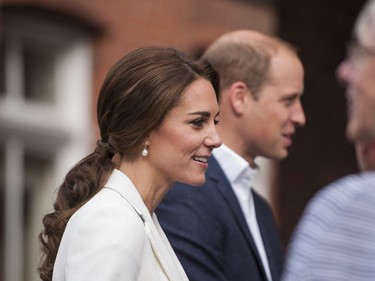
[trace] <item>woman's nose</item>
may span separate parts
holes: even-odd
[[[205,138],[204,143],[207,146],[213,148],[217,148],[221,146],[222,144],[221,138],[220,137],[217,131],[215,126],[211,131],[211,133]]]

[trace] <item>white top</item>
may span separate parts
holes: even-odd
[[[253,196],[251,190],[254,178],[258,170],[250,167],[248,162],[243,158],[228,147],[223,144],[223,145],[213,151],[213,155],[217,160],[229,182],[238,200],[255,243],[266,273],[268,280],[272,281],[272,279],[269,265],[263,242],[256,217],[256,213]]]
[[[151,281],[187,281],[188,279],[159,224],[155,213],[151,216],[138,191],[126,175],[118,170],[114,170],[104,188],[76,212],[69,221],[64,232],[54,267],[53,281]]]

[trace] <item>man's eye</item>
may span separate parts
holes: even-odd
[[[286,101],[285,99],[285,104],[288,106],[293,104],[294,100],[292,99],[287,99]]]
[[[284,103],[286,106],[290,106],[293,105],[296,100],[296,98],[294,97],[290,97],[292,98],[288,98],[284,99]]]

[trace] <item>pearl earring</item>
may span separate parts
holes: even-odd
[[[142,153],[141,153],[143,157],[149,156],[148,155],[147,145],[145,144],[143,148]]]

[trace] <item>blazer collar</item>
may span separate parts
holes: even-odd
[[[104,187],[113,190],[123,197],[133,208],[143,222],[145,227],[145,231],[155,256],[156,257],[169,280],[187,280],[186,275],[173,250],[158,222],[155,214],[151,215],[146,206],[137,189],[131,181],[125,174],[115,168]]]

